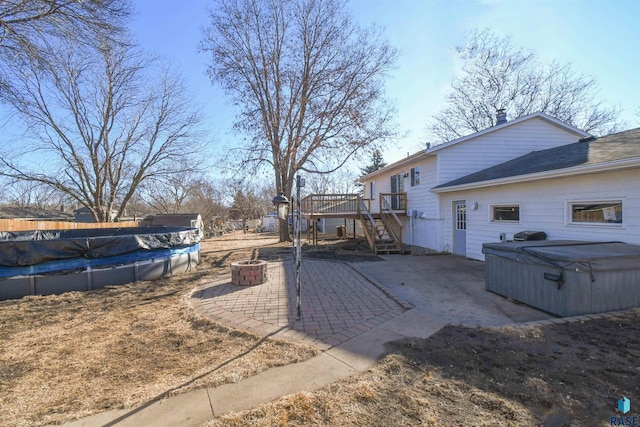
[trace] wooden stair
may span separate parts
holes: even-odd
[[[373,228],[373,248],[371,245],[369,241],[368,241],[373,253],[380,254],[395,254],[404,253],[402,247],[389,235],[383,222],[379,219],[375,219],[374,227],[370,227],[371,221],[367,218],[361,218],[361,226],[363,230]]]
[[[395,241],[391,240],[376,240],[376,254],[398,254],[405,252],[399,247]]]
[[[377,237],[375,241],[375,252],[379,254],[393,254],[402,253],[402,248],[394,239],[390,237],[386,229],[385,225],[382,220],[376,219],[376,231]]]
[[[378,254],[388,254],[407,253],[403,250],[402,237],[402,223],[394,213],[385,204],[386,212],[384,210],[380,218],[374,218],[369,210],[360,197],[358,197],[358,212],[362,229],[365,235],[367,243],[373,253]]]

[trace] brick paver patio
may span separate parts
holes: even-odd
[[[260,285],[242,287],[231,284],[230,277],[223,281],[209,282],[200,286],[193,295],[192,302],[197,312],[229,326],[264,336],[272,336],[312,344],[324,349],[340,344],[403,313],[409,306],[390,296],[347,264],[339,262],[303,258],[301,272],[301,320],[296,320],[295,274],[293,262],[289,260],[268,262],[268,280]]]

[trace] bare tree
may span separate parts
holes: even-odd
[[[261,218],[267,211],[265,208],[265,200],[251,190],[249,189],[238,189],[234,196],[233,202],[229,210],[230,219],[242,220],[243,230],[246,234],[247,226],[247,221],[251,219]]]
[[[394,136],[395,132],[390,125],[393,109],[384,102],[383,80],[396,58],[396,51],[382,37],[380,29],[360,29],[347,13],[342,0],[219,0],[210,14],[211,23],[204,33],[201,49],[210,55],[209,75],[212,81],[220,83],[241,110],[235,126],[238,131],[251,137],[238,156],[243,170],[266,164],[273,168],[276,188],[290,196],[295,174],[301,170],[310,173],[327,173],[337,169],[364,147],[376,146]],[[286,226],[281,226],[281,240],[289,240]]]
[[[11,68],[26,61],[38,61],[48,56],[51,44],[57,39],[72,40],[76,43],[92,43],[99,37],[108,37],[121,32],[125,20],[130,12],[129,0],[2,0],[0,4],[0,97],[2,97],[5,86],[12,84],[6,73]]]
[[[308,192],[318,194],[355,194],[357,191],[357,182],[358,174],[355,170],[344,168],[330,174],[315,175],[309,178],[306,184]]]
[[[185,212],[198,212],[202,217],[204,224],[212,230],[216,225],[221,225],[227,218],[229,214],[228,209],[224,202],[223,190],[220,189],[220,185],[205,177],[201,177],[194,181],[190,190],[189,197],[184,206]]]
[[[55,207],[59,199],[55,197],[55,190],[41,184],[27,181],[16,181],[10,183],[7,188],[7,197],[12,205],[21,208],[29,207],[46,208]]]
[[[139,220],[144,218],[148,214],[152,212],[153,210],[145,201],[140,195],[138,190],[131,198],[127,204],[126,213],[122,216],[135,220]]]
[[[23,120],[32,140],[14,142],[13,153],[0,159],[1,173],[14,179],[44,184],[72,197],[77,203],[88,208],[96,221],[107,222],[112,219],[110,212],[116,211],[115,221],[122,215],[128,202],[142,182],[153,177],[176,173],[179,165],[187,164],[189,168],[198,167],[198,161],[183,161],[198,152],[200,145],[197,133],[199,118],[187,97],[182,80],[158,69],[155,62],[147,58],[130,44],[107,39],[95,49],[84,47],[76,49],[71,42],[61,42],[46,61],[29,61],[26,67],[14,70],[11,76],[13,84],[6,94],[6,99]]]
[[[141,211],[143,207],[145,213],[159,212],[167,214],[184,213],[196,213],[200,214],[208,231],[218,222],[224,222],[229,216],[228,208],[225,204],[225,192],[220,188],[222,184],[217,184],[199,172],[187,171],[185,170],[175,174],[153,178],[146,181],[139,187],[136,197],[138,201],[137,211]]]
[[[141,184],[140,193],[143,200],[147,203],[149,207],[158,212],[166,214],[185,213],[184,210],[185,205],[188,201],[193,188],[197,185],[197,179],[191,171],[185,170],[176,173],[164,176],[157,176]]]
[[[491,127],[496,124],[496,111],[504,109],[511,120],[535,112],[543,112],[590,133],[601,134],[610,133],[616,129],[618,108],[605,108],[597,98],[597,81],[591,77],[575,72],[569,63],[562,64],[558,62],[541,63],[535,52],[514,46],[509,37],[499,37],[489,30],[473,32],[466,46],[457,49],[464,62],[461,75],[454,80],[444,106],[434,117],[427,130],[433,137],[441,142],[450,140]]]

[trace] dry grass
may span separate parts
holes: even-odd
[[[210,421],[206,426],[382,426],[601,426],[610,425],[610,417],[616,415],[615,403],[622,396],[640,396],[640,309],[631,312],[621,313],[612,318],[524,328],[489,328],[471,329],[449,325],[427,339],[404,339],[387,345],[393,353],[381,360],[373,369],[322,388],[312,393],[297,393],[248,411],[222,416]]]
[[[227,273],[229,264],[236,260],[253,258],[260,250],[255,247],[273,245],[277,240],[266,237],[257,240],[244,240],[256,236],[241,234],[203,243],[203,262],[197,271],[153,282],[141,282],[84,293],[74,292],[57,296],[29,297],[20,300],[0,302],[0,426],[32,426],[63,422],[110,409],[130,407],[195,388],[235,382],[270,368],[304,360],[317,353],[314,348],[258,337],[230,329],[194,314],[189,303],[190,292],[198,283],[215,275]]]
[[[372,369],[367,372],[325,387],[313,393],[297,393],[253,410],[220,417],[207,423],[206,427],[231,426],[305,426],[309,425],[330,426],[398,426],[402,425],[431,426],[466,425],[479,426],[496,426],[535,425],[534,419],[522,405],[505,399],[501,396],[472,387],[463,382],[444,378],[438,371],[427,365],[417,366],[401,355],[389,355]]]

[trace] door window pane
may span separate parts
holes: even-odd
[[[456,204],[456,230],[466,230],[466,205],[464,204]]]

